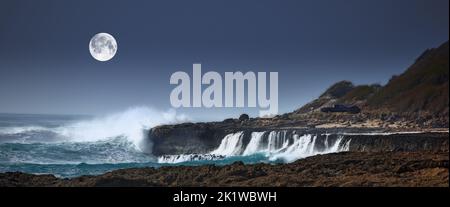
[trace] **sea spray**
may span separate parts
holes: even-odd
[[[109,163],[133,163],[148,162],[154,160],[151,154],[152,145],[151,140],[146,139],[146,130],[161,124],[172,124],[186,121],[187,117],[183,115],[177,115],[174,110],[163,112],[146,107],[134,107],[121,112],[99,117],[84,117],[80,119],[67,121],[62,120],[60,116],[50,116],[42,115],[41,120],[37,123],[34,116],[32,123],[25,117],[19,117],[23,122],[16,124],[18,117],[12,117],[11,122],[15,125],[4,127],[0,127],[0,162],[19,164],[23,163],[34,164],[73,164],[88,163],[92,164]],[[53,123],[49,126],[47,123]],[[52,124],[56,122],[58,125]]]
[[[82,121],[55,129],[52,131],[56,132],[66,139],[65,141],[76,142],[91,142],[108,139],[116,137],[123,137],[134,144],[135,147],[139,150],[151,153],[150,148],[144,145],[149,144],[144,142],[146,141],[145,137],[146,130],[161,124],[170,124],[182,122],[187,120],[187,117],[183,115],[176,115],[175,110],[170,110],[167,112],[162,112],[146,107],[133,107],[121,112],[99,117],[89,120]]]

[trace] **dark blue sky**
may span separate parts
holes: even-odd
[[[240,0],[216,1],[212,0],[119,1],[1,0],[0,5],[0,112],[25,113],[102,114],[123,110],[131,106],[149,106],[163,110],[170,109],[169,93],[175,86],[169,84],[169,77],[174,71],[182,70],[192,73],[192,63],[202,63],[203,71],[279,71],[280,112],[289,112],[318,96],[331,84],[340,80],[350,80],[357,84],[374,83],[386,83],[391,76],[403,72],[424,49],[434,47],[448,40],[449,0],[330,0],[284,1],[266,0],[244,1]],[[98,62],[91,57],[88,48],[89,39],[98,32],[111,33],[118,41],[118,54],[109,62]],[[178,110],[198,120],[220,119],[246,112],[257,116],[257,110],[243,109],[188,109]]]

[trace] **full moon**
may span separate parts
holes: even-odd
[[[113,58],[115,55],[117,51],[117,43],[114,37],[111,35],[107,33],[99,33],[92,37],[89,44],[89,49],[92,56],[94,58],[99,61],[107,61]]]

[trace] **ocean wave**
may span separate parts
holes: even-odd
[[[8,135],[21,134],[29,132],[30,132],[48,131],[52,129],[47,128],[49,127],[35,126],[24,126],[20,127],[6,127],[0,128],[0,135]]]
[[[184,115],[178,115],[173,109],[165,112],[160,111],[147,107],[133,107],[121,112],[108,115],[66,124],[58,127],[34,126],[17,126],[0,128],[0,141],[4,143],[32,143],[77,142],[92,142],[119,137],[123,137],[132,143],[136,149],[147,153],[151,153],[151,143],[147,142],[145,134],[149,128],[162,124],[170,124],[184,122],[189,119]]]
[[[83,163],[90,164],[107,164],[130,163],[136,162],[137,163],[149,162],[154,161],[154,157],[148,154],[143,153],[135,148],[133,143],[124,137],[117,137],[109,139],[90,142],[79,142],[37,143],[6,143],[0,144],[0,163],[3,164],[7,163],[14,164],[24,163],[31,164],[79,164]]]

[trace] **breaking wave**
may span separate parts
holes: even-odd
[[[46,165],[51,164],[97,164],[140,163],[154,161],[155,159],[151,154],[152,145],[146,137],[147,130],[159,124],[166,124],[182,122],[187,120],[186,116],[176,114],[175,111],[162,112],[146,107],[134,107],[120,113],[116,113],[101,117],[80,119],[73,119],[67,120],[60,117],[41,117],[39,121],[39,125],[32,121],[34,125],[27,125],[26,122],[34,117],[20,117],[20,126],[0,126],[0,164],[42,164]]]
[[[98,141],[110,140],[115,138],[120,137],[133,144],[136,149],[143,151],[148,150],[144,144],[147,130],[157,125],[164,124],[170,124],[188,121],[187,116],[181,115],[177,115],[173,109],[166,112],[159,111],[146,107],[134,107],[128,109],[123,112],[111,114],[106,116],[98,117],[77,121],[73,121],[57,126],[19,126],[0,128],[0,135],[6,140],[18,143],[43,143],[66,142],[78,142],[92,143]]]

